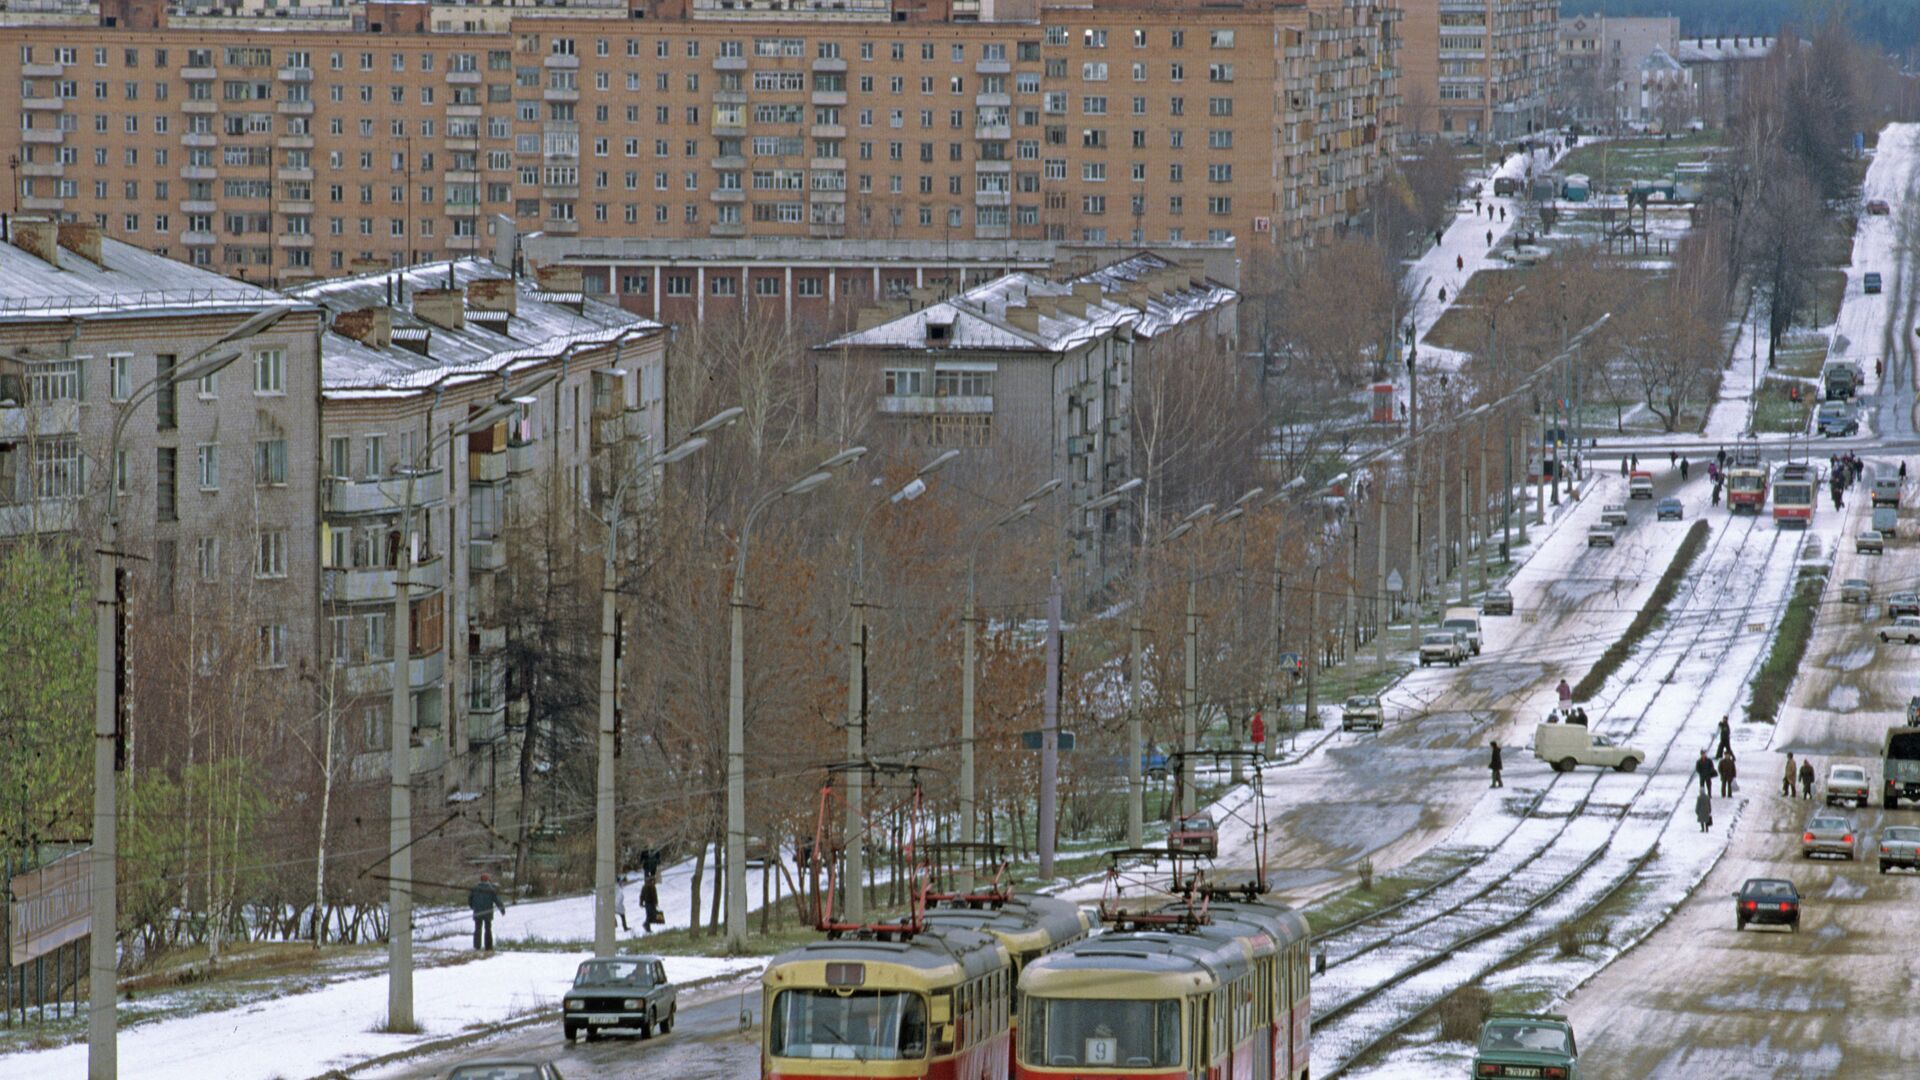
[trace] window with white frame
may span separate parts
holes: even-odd
[[[220,541],[218,536],[202,536],[196,540],[196,571],[200,581],[213,581],[218,577],[220,554]]]
[[[920,396],[925,394],[925,371],[921,369],[885,369],[883,378],[885,394],[889,396]]]
[[[198,445],[198,466],[199,488],[203,491],[217,491],[219,486],[218,444],[207,443]]]
[[[128,354],[109,355],[109,372],[110,398],[115,401],[126,401],[131,395],[132,387],[131,376],[132,356]]]
[[[77,436],[37,439],[33,444],[34,452],[32,482],[34,497],[42,499],[58,499],[77,498],[82,492],[82,463]]]
[[[264,529],[257,534],[255,576],[261,578],[284,578],[287,574],[288,537],[286,530]]]
[[[287,663],[287,628],[285,624],[264,624],[259,627],[259,648],[257,660],[258,666],[265,668],[278,668],[285,667]]]
[[[285,393],[284,370],[285,354],[283,349],[261,349],[255,353],[254,374],[254,393],[259,394],[281,394]]]

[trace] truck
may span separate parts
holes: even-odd
[[[1902,489],[1902,482],[1898,474],[1876,477],[1872,485],[1871,499],[1873,507],[1898,507]]]
[[[1884,809],[1894,809],[1901,799],[1920,800],[1920,726],[1897,726],[1887,731],[1883,745],[1883,778],[1882,805]],[[1910,708],[1909,719],[1914,719]]]
[[[1898,511],[1897,507],[1882,506],[1874,506],[1872,513],[1872,525],[1874,530],[1886,537],[1891,538],[1897,533],[1897,527]]]
[[[1851,400],[1859,390],[1861,381],[1861,370],[1849,361],[1828,361],[1822,371],[1822,383],[1825,399],[1830,400]]]
[[[1450,607],[1445,612],[1441,625],[1443,629],[1458,630],[1465,636],[1469,655],[1478,656],[1482,650],[1482,637],[1479,613],[1474,607]]]
[[[1616,744],[1606,736],[1593,733],[1586,724],[1558,723],[1541,723],[1536,729],[1533,754],[1557,772],[1568,772],[1579,765],[1592,765],[1631,773],[1647,758],[1644,751],[1634,747]]]
[[[580,1033],[590,1042],[603,1032],[614,1029],[636,1029],[642,1038],[650,1037],[655,1030],[668,1034],[673,1028],[677,1006],[677,990],[666,978],[663,961],[657,956],[618,955],[587,960],[579,964],[573,984],[564,995],[562,1015],[563,1032],[569,1042]]]

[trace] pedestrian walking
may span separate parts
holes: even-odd
[[[1477,218],[1480,214],[1482,209],[1482,200],[1479,196],[1474,199],[1475,213]]]
[[[1631,465],[1633,470],[1638,471],[1638,465],[1639,465],[1637,452],[1631,455]]]
[[[1557,689],[1557,694],[1560,710],[1565,711],[1570,709],[1572,698],[1571,687],[1564,678],[1559,681]]]
[[[1706,750],[1701,750],[1695,765],[1694,770],[1700,781],[1700,789],[1702,794],[1711,794],[1711,785],[1717,774],[1716,770]]]
[[[1727,456],[1724,446],[1718,449],[1717,458],[1717,463],[1720,468],[1725,468]]]
[[[1494,236],[1492,230],[1488,229],[1486,233],[1486,244],[1491,248],[1494,243]]]
[[[1718,755],[1726,756],[1731,754],[1730,739],[1730,717],[1724,715],[1718,726],[1719,746]]]
[[[622,932],[627,933],[631,932],[627,916],[627,908],[625,892],[621,878],[616,874],[613,886],[613,906],[620,923]]]
[[[1689,461],[1684,457],[1680,459],[1678,468],[1683,482],[1688,479],[1689,465]]]
[[[1623,456],[1620,462],[1620,473],[1623,478],[1629,477],[1629,466],[1628,459]]]
[[[1900,463],[1899,470],[1899,476],[1903,486],[1904,486],[1904,482],[1907,477],[1907,466],[1904,460]]]
[[[503,914],[507,909],[502,902],[497,887],[492,883],[488,874],[482,872],[478,881],[469,891],[468,901],[474,922],[473,950],[494,951],[492,923],[496,909]]]
[[[1440,302],[1445,303],[1447,298],[1447,293],[1445,287],[1443,286],[1439,289],[1438,298]]]
[[[1711,800],[1707,793],[1703,792],[1696,796],[1695,810],[1701,833],[1707,832],[1712,826]]]
[[[1443,241],[1443,229],[1436,229],[1435,236],[1436,247],[1442,246]]]
[[[1506,219],[1506,208],[1502,206],[1499,213],[1499,218],[1503,223]]]
[[[1803,759],[1799,768],[1799,775],[1802,791],[1802,800],[1808,800],[1812,798],[1815,776],[1815,772],[1810,759]]]
[[[1457,271],[1464,271],[1464,260],[1462,255],[1456,255],[1456,267]]]
[[[1711,496],[1711,505],[1716,507],[1720,504],[1721,490],[1720,484],[1716,481],[1712,487]]]
[[[640,893],[640,902],[643,914],[643,932],[650,932],[651,926],[664,924],[666,920],[660,909],[655,875],[648,875],[643,882]]]
[[[1490,788],[1500,788],[1504,787],[1502,780],[1502,761],[1501,748],[1496,740],[1490,740],[1491,752],[1489,767],[1491,775]]]
[[[1580,726],[1588,726],[1589,719],[1583,707],[1577,707],[1572,710],[1572,713],[1569,718],[1569,723],[1576,724]]]
[[[1669,450],[1670,462],[1670,467],[1677,467],[1678,461],[1678,454],[1676,450]]]
[[[1794,756],[1790,751],[1787,755],[1781,793],[1783,797],[1793,798],[1794,788],[1797,773]]]
[[[1721,797],[1731,797],[1734,792],[1734,784],[1737,774],[1737,770],[1734,758],[1730,753],[1719,758],[1718,772],[1721,783]]]

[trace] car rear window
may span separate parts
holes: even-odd
[[[1857,768],[1844,767],[1836,768],[1832,771],[1833,778],[1847,780],[1863,780],[1865,776],[1864,770]]]
[[[1816,818],[1811,821],[1810,828],[1824,830],[1846,829],[1847,823],[1843,818]]]
[[[1482,1035],[1481,1048],[1488,1051],[1516,1051],[1562,1053],[1569,1053],[1567,1033],[1563,1028],[1547,1024],[1501,1023],[1488,1026]]]
[[[1903,842],[1920,842],[1920,828],[1910,827],[1893,827],[1886,830],[1885,839]]]
[[[1746,891],[1751,895],[1763,897],[1788,897],[1794,893],[1789,882],[1774,880],[1763,880],[1749,883]]]

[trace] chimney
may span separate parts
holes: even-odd
[[[471,281],[467,287],[467,304],[470,309],[478,311],[497,311],[517,314],[517,290],[511,278],[483,278]]]
[[[339,313],[334,316],[331,328],[334,332],[379,349],[387,348],[391,344],[392,330],[392,313],[390,308],[382,306]]]
[[[559,264],[535,267],[535,277],[541,289],[552,292],[579,292],[583,290],[583,275],[580,267]]]
[[[465,289],[457,288],[421,289],[415,291],[411,311],[417,317],[443,329],[461,330],[465,323]]]
[[[1033,333],[1037,333],[1039,329],[1039,312],[1035,307],[1021,306],[1009,306],[1005,312],[1006,321],[1014,327]]]
[[[100,227],[92,223],[64,222],[59,224],[57,233],[59,246],[66,248],[98,266],[104,267]]]
[[[883,308],[875,307],[862,307],[855,312],[855,332],[862,331],[876,327],[890,320],[891,314]]]
[[[1104,290],[1097,282],[1075,282],[1072,287],[1072,295],[1089,306],[1102,303]]]
[[[58,228],[51,219],[34,217],[14,217],[11,223],[10,238],[13,245],[55,266],[59,267],[58,248]]]

